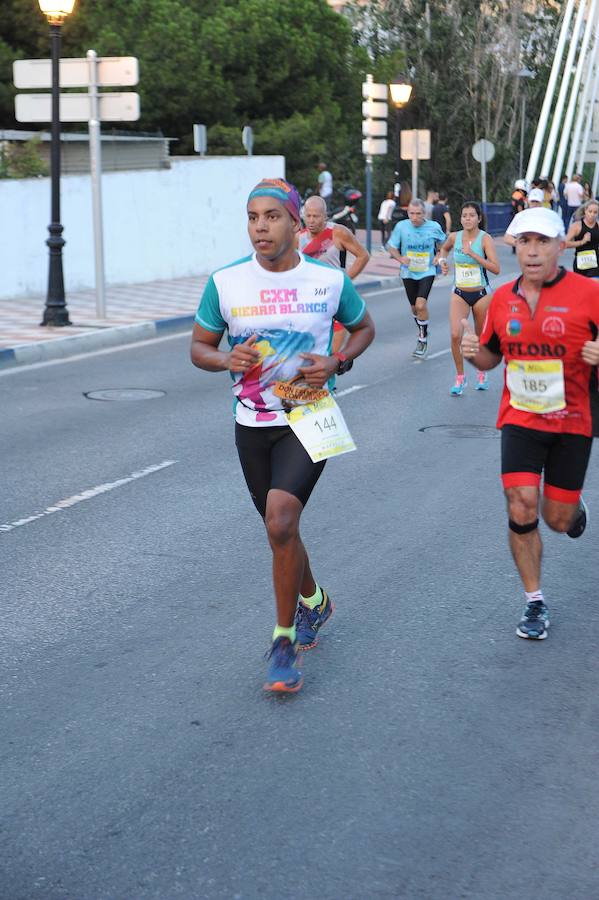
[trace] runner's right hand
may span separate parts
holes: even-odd
[[[468,359],[472,359],[478,352],[480,348],[479,338],[471,327],[467,319],[462,319],[461,323],[463,327],[463,332],[461,344],[461,351],[463,356]]]
[[[260,360],[260,353],[253,346],[257,340],[257,335],[254,334],[243,343],[238,344],[230,351],[227,366],[228,370],[235,373],[243,373],[247,371]]]
[[[580,243],[581,246],[590,242],[591,240],[591,234],[590,232],[586,232]]]

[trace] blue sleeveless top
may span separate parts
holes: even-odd
[[[463,231],[458,231],[455,238],[454,249],[455,279],[455,286],[465,291],[481,289],[489,284],[488,274],[485,268],[479,264],[470,256],[462,251]],[[478,256],[485,257],[483,242],[486,232],[480,229],[478,236],[472,243],[472,249]]]

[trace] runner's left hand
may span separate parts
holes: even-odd
[[[584,361],[591,366],[595,366],[599,365],[599,340],[594,341],[586,341],[581,350],[581,355]]]
[[[339,362],[336,356],[326,356],[310,353],[302,353],[299,357],[309,361],[309,364],[300,368],[299,371],[305,379],[306,383],[311,387],[322,388],[331,376],[336,374]]]

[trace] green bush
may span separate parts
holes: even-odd
[[[39,153],[40,140],[37,136],[24,142],[5,144],[0,154],[0,177],[7,178],[27,178],[47,176],[49,172],[48,167]]]

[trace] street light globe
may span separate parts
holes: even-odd
[[[410,99],[412,91],[412,85],[406,82],[398,81],[399,82],[394,82],[389,85],[393,103],[398,107],[402,107],[408,103]]]
[[[61,24],[68,15],[72,13],[76,0],[38,0],[41,11],[45,14],[48,20],[52,24]]]

